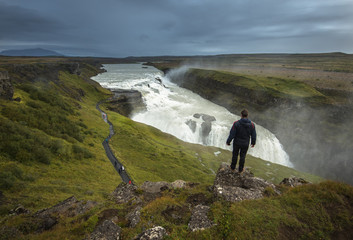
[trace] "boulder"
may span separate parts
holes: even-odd
[[[280,183],[280,185],[285,185],[290,187],[294,187],[306,184],[310,184],[311,183],[302,178],[295,177],[291,177],[289,178],[284,178]]]
[[[214,116],[212,116],[205,114],[196,113],[192,116],[197,119],[202,118],[202,119],[204,122],[201,123],[201,135],[203,144],[207,144],[207,139],[212,129],[212,122],[217,120],[216,119]],[[192,132],[195,132],[196,128],[196,122],[191,120],[189,120],[185,123],[194,131]],[[195,130],[193,130],[194,128]]]
[[[196,113],[192,116],[198,119],[202,116],[200,115],[202,114]]]
[[[216,118],[213,116],[205,114],[202,114],[202,118],[205,122],[209,122],[216,121]]]
[[[196,122],[190,119],[186,121],[185,124],[189,126],[189,128],[193,131],[191,132],[195,133],[197,125]]]
[[[112,90],[115,94],[113,99],[108,103],[110,103],[108,107],[109,110],[117,112],[122,115],[128,117],[134,112],[139,112],[144,111],[146,110],[146,106],[142,98],[142,94],[138,91],[134,90],[125,90],[116,89]]]
[[[269,187],[273,189],[277,194],[280,194],[279,190],[277,189],[275,185],[255,176],[247,169],[241,174],[236,170],[232,171],[227,163],[222,163],[218,171],[214,183],[213,188],[214,196],[219,197],[232,202],[245,200],[250,199],[256,199],[263,198],[265,189]]]
[[[213,226],[214,224],[208,217],[207,215],[210,209],[210,207],[202,205],[197,205],[192,211],[192,215],[190,221],[188,225],[188,228],[192,231],[204,230]]]
[[[160,226],[156,226],[156,227],[149,229],[145,231],[139,235],[135,238],[133,239],[138,240],[162,240],[167,234],[166,230],[162,227]]]
[[[198,119],[201,117],[202,117],[203,121],[208,122],[216,121],[216,118],[213,116],[206,114],[205,114],[196,113],[192,116]]]
[[[37,226],[37,231],[42,232],[50,229],[57,224],[60,216],[67,217],[74,217],[78,215],[84,214],[98,204],[92,201],[79,201],[73,196],[65,200],[52,207],[40,210],[33,215],[33,221]]]
[[[205,145],[206,143],[206,139],[208,138],[210,131],[211,133],[212,127],[212,123],[210,122],[204,122],[201,124],[201,128],[202,140]]]
[[[84,239],[89,240],[118,240],[120,239],[121,229],[120,227],[116,225],[113,221],[109,220],[105,220],[102,224],[97,226],[93,232],[86,238]]]
[[[185,181],[181,180],[175,180],[175,181],[171,183],[171,187],[174,188],[185,188],[187,184]]]
[[[140,200],[136,192],[137,188],[135,185],[129,184],[123,182],[118,185],[118,186],[111,195],[112,199],[113,200],[117,203],[119,204],[131,202],[140,202]]]
[[[27,214],[31,212],[25,208],[20,204],[10,211],[10,215],[14,215]]]
[[[97,205],[97,203],[92,201],[79,201],[73,196],[65,200],[52,207],[45,209],[40,210],[34,214],[35,217],[44,218],[48,216],[55,215],[60,215],[68,217],[74,217],[85,213]]]
[[[170,188],[171,186],[171,184],[167,182],[162,181],[158,182],[153,182],[147,181],[143,183],[141,187],[142,190],[148,193],[159,193]]]
[[[244,189],[246,188],[227,186],[215,185],[214,188],[214,192],[217,197],[222,197],[224,200],[232,202],[240,201],[245,200],[259,199],[263,197],[263,191],[258,189]]]
[[[129,223],[129,227],[133,228],[137,226],[137,225],[140,221],[141,211],[142,208],[139,206],[138,206],[130,212],[126,217],[126,219],[127,219]]]

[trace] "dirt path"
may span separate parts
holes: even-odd
[[[114,131],[112,123],[108,120],[108,117],[106,113],[100,109],[99,105],[108,100],[102,100],[96,104],[96,108],[102,115],[103,120],[109,124],[109,136],[105,139],[104,140],[102,144],[105,150],[107,156],[113,165],[115,169],[119,174],[124,182],[133,184],[133,182],[131,178],[126,171],[126,169],[124,166],[125,170],[120,170],[123,166],[119,161],[114,155],[109,145],[109,141],[112,137],[114,135]]]

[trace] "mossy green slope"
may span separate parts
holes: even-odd
[[[59,200],[74,195],[80,198],[89,198],[95,200],[103,200],[121,181],[109,162],[101,145],[102,139],[109,134],[108,125],[103,122],[99,113],[95,108],[96,102],[109,96],[110,92],[102,88],[96,83],[90,80],[89,77],[97,74],[98,70],[89,65],[82,65],[80,76],[65,71],[61,71],[58,65],[58,78],[35,81],[14,81],[14,98],[21,98],[20,102],[15,101],[1,100],[1,125],[0,184],[1,190],[5,197],[5,204],[1,205],[1,214],[5,214],[18,203],[32,210],[36,210],[55,204]],[[29,67],[32,71],[33,76],[40,75],[45,65],[34,64]],[[6,66],[1,68],[11,71],[11,66]],[[13,78],[18,79],[14,73]]]
[[[192,84],[200,84],[205,83],[206,85],[200,89],[200,90],[203,95],[208,94],[209,98],[213,99],[221,92],[236,92],[232,98],[228,98],[229,105],[233,102],[240,104],[244,104],[244,107],[255,107],[261,109],[262,104],[272,102],[276,102],[301,101],[310,104],[320,105],[329,103],[330,99],[318,91],[313,87],[303,82],[294,79],[252,75],[241,74],[232,72],[213,70],[200,69],[192,68],[187,71],[186,76],[187,79],[191,80]],[[212,86],[208,91],[207,88],[208,84]],[[253,105],[247,106],[247,102],[249,102]],[[254,102],[254,98],[261,102]],[[227,101],[227,99],[222,99],[222,101]]]
[[[265,89],[274,96],[281,97],[281,96],[294,97],[306,98],[307,97],[323,97],[325,96],[314,88],[302,82],[296,80],[290,79],[286,79],[271,77],[252,76],[250,75],[239,74],[232,72],[211,70],[199,69],[191,69],[190,71],[197,76],[203,78],[210,78],[223,83],[230,84],[237,86],[241,86],[250,89],[258,90]]]

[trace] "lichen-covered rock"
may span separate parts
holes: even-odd
[[[105,220],[102,224],[97,226],[95,230],[91,233],[89,237],[86,238],[86,240],[118,240],[120,239],[121,229],[120,227],[116,225],[113,221],[109,220]]]
[[[171,183],[171,187],[174,188],[185,188],[187,184],[185,181],[181,180],[175,180],[175,181]]]
[[[244,180],[253,177],[253,175],[249,170],[245,169],[244,173],[240,174],[235,169],[234,173],[230,168],[228,164],[224,163],[223,162],[218,170],[216,177],[214,181],[214,185],[228,186],[232,186],[243,187],[243,184]]]
[[[295,177],[291,177],[289,178],[284,178],[280,183],[280,185],[284,185],[292,187],[294,187],[306,184],[310,184],[311,183],[302,178]]]
[[[10,215],[14,215],[27,214],[31,212],[25,208],[24,207],[24,206],[20,204],[10,211]]]
[[[141,207],[139,206],[137,206],[134,210],[127,214],[129,215],[126,216],[126,220],[127,219],[129,223],[129,227],[133,228],[137,226],[137,225],[140,221],[141,211]]]
[[[275,185],[255,176],[247,169],[241,174],[236,171],[238,170],[232,171],[227,163],[222,163],[217,173],[214,183],[213,187],[213,191],[216,197],[220,197],[226,200],[232,202],[245,200],[252,199],[257,199],[262,198],[265,190],[268,187],[272,188],[277,194],[280,194]]]
[[[34,222],[37,226],[37,230],[39,232],[51,229],[53,226],[57,224],[60,216],[65,217],[74,217],[85,213],[98,204],[92,201],[79,201],[73,196],[65,200],[52,207],[40,210],[32,216]]]
[[[214,225],[212,221],[209,219],[207,215],[210,209],[210,207],[202,205],[198,205],[193,209],[192,214],[190,221],[188,225],[188,228],[192,231],[204,230],[213,226]]]
[[[145,231],[136,237],[135,240],[162,240],[167,234],[166,230],[162,227],[160,226],[156,226],[156,227],[149,229]]]
[[[214,188],[214,192],[217,197],[221,197],[227,201],[234,202],[238,201],[254,199],[258,199],[263,197],[263,191],[258,189],[244,189],[246,188],[227,186],[215,185]]]
[[[158,193],[168,189],[171,187],[171,184],[167,182],[162,181],[160,182],[153,182],[147,181],[143,183],[141,187],[142,190],[148,193]]]
[[[52,215],[60,215],[68,217],[74,217],[78,215],[86,213],[88,211],[98,204],[97,203],[92,201],[79,201],[73,196],[63,201],[52,207],[40,210],[33,215],[36,217],[46,217]]]
[[[111,196],[114,201],[119,204],[131,202],[139,202],[140,200],[136,192],[137,188],[135,185],[129,184],[122,182],[122,183],[118,185],[118,186],[114,191]]]

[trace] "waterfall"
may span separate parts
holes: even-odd
[[[132,89],[140,91],[143,97],[147,110],[143,112],[134,113],[131,118],[136,121],[153,126],[164,132],[171,134],[184,141],[192,143],[196,143],[231,150],[231,147],[226,145],[226,140],[233,122],[240,119],[240,117],[231,113],[226,109],[203,98],[189,90],[182,88],[171,82],[168,76],[163,76],[163,73],[152,67],[143,68],[141,64],[108,64],[103,67],[108,71],[94,77],[93,80],[97,81],[104,87],[112,89],[116,88],[123,89]],[[292,165],[287,154],[280,143],[276,136],[266,129],[255,123],[257,134],[257,143],[255,148],[249,148],[249,154],[272,162],[291,167]]]

